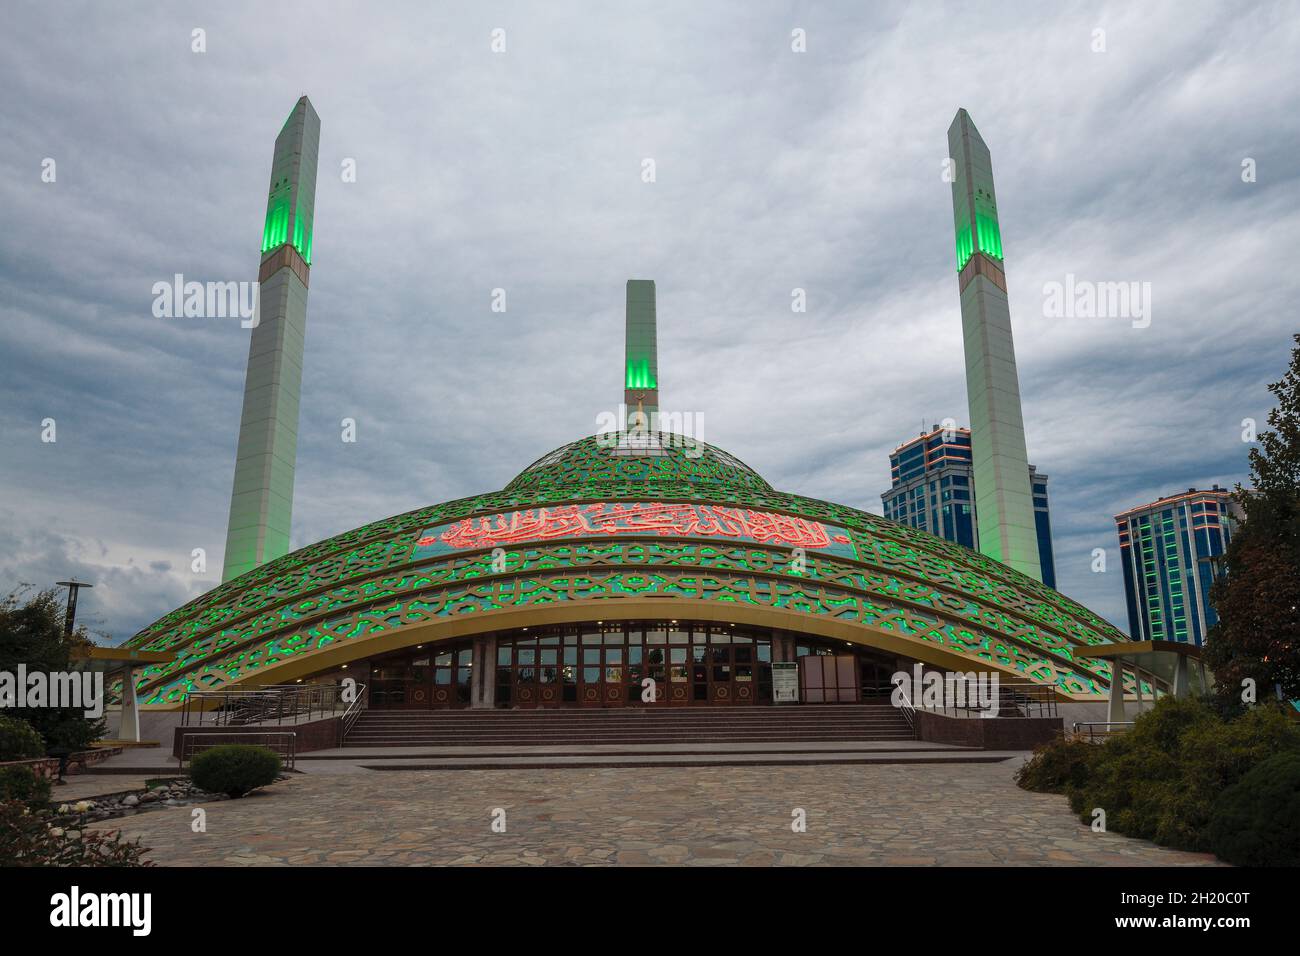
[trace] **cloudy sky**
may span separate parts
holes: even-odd
[[[1092,548],[1118,553],[1112,514],[1165,493],[1247,479],[1242,419],[1264,420],[1297,322],[1295,250],[1300,249],[1300,16],[1290,4],[894,4],[760,2],[358,4],[10,3],[0,60],[0,590],[75,576],[95,584],[81,614],[116,642],[219,582],[249,333],[234,319],[155,319],[151,286],[178,273],[203,282],[255,279],[273,142],[297,97],[307,92],[323,120],[293,535],[295,547],[394,513],[501,486],[545,451],[588,433],[621,396],[623,283],[631,276],[657,279],[662,403],[704,414],[703,437],[742,458],[778,487],[879,512],[892,448],[930,422],[967,419],[949,185],[942,178],[947,129],[958,107],[967,107],[993,153],[1030,459],[1049,475],[1060,588],[1125,627],[1120,569],[1091,573]],[[1082,281],[1151,283],[1151,320],[1047,317],[1043,287],[1070,275]],[[207,549],[209,572],[190,573],[192,549]],[[340,441],[342,418],[357,420],[357,443]],[[793,288],[807,290],[807,313],[791,312]],[[491,311],[492,289],[506,289],[507,312]],[[41,441],[45,418],[56,420],[56,442]],[[806,52],[792,51],[792,31],[806,30]],[[655,160],[656,181],[642,182],[643,159]],[[192,51],[194,29],[205,30],[206,52]],[[1256,182],[1243,182],[1243,160],[1254,160]]]

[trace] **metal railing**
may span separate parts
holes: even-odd
[[[906,692],[901,687],[897,687],[902,704],[898,708],[908,724],[908,725],[914,736],[917,732],[916,723],[916,714],[915,709]]]
[[[345,686],[335,684],[293,684],[210,692],[194,692],[186,695],[182,708],[182,726],[236,726],[292,723],[346,713],[355,702],[344,698]],[[355,685],[359,699],[364,699],[364,685]]]
[[[342,717],[340,739],[338,743],[342,744],[344,739],[362,713],[367,709],[369,696],[365,684],[358,684],[357,689],[357,696],[348,706]]]
[[[216,746],[224,744],[249,744],[266,747],[277,753],[281,758],[283,769],[294,770],[296,755],[296,733],[292,731],[270,732],[191,733],[182,735],[180,763],[182,769],[190,762],[195,755]]]
[[[1083,722],[1077,721],[1072,723],[1072,737],[1094,743],[1099,741],[1103,742],[1110,737],[1125,732],[1133,726],[1133,721],[1110,722],[1106,721],[1092,722]]]
[[[1037,683],[1032,681],[1009,681],[999,680],[996,693],[996,709],[986,710],[982,702],[975,697],[975,687],[966,686],[969,693],[964,702],[949,699],[950,695],[945,690],[938,705],[921,704],[924,710],[956,717],[988,716],[1002,718],[1059,717],[1057,695],[1054,685]]]

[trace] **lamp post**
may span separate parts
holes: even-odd
[[[58,586],[69,588],[64,627],[65,637],[70,637],[73,633],[79,588],[90,588],[94,585],[73,580],[56,582]]]
[[[89,588],[94,585],[73,580],[56,582],[57,586],[68,587],[68,599],[65,613],[64,630],[65,639],[71,637],[74,631],[76,609],[79,590],[84,587]],[[59,766],[57,783],[62,784],[66,782],[64,778],[66,774],[71,751],[65,748],[49,750],[49,755],[59,759]]]

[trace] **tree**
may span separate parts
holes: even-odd
[[[93,645],[83,626],[70,635],[64,633],[64,610],[55,591],[50,589],[38,593],[25,603],[20,600],[23,591],[12,592],[0,602],[0,670],[17,676],[19,664],[25,665],[27,673],[69,671],[72,651]],[[106,723],[103,718],[91,720],[78,708],[30,708],[5,708],[6,715],[27,721],[43,738],[46,751],[81,750],[103,735]]]
[[[1254,679],[1262,700],[1277,684],[1288,699],[1300,699],[1300,337],[1297,333],[1289,367],[1281,380],[1268,386],[1279,402],[1267,418],[1270,429],[1259,434],[1257,446],[1248,452],[1253,490],[1237,485],[1233,496],[1244,515],[1225,553],[1225,573],[1211,588],[1211,600],[1220,619],[1207,636],[1205,658],[1216,674],[1218,693],[1225,704],[1240,703],[1243,679]]]

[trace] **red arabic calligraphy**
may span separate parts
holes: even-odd
[[[449,547],[460,549],[481,548],[574,537],[641,535],[744,539],[795,547],[823,548],[848,541],[842,534],[832,537],[819,521],[760,511],[709,505],[651,503],[600,503],[532,509],[460,520],[438,535],[423,536],[417,543],[424,548],[441,541]]]

